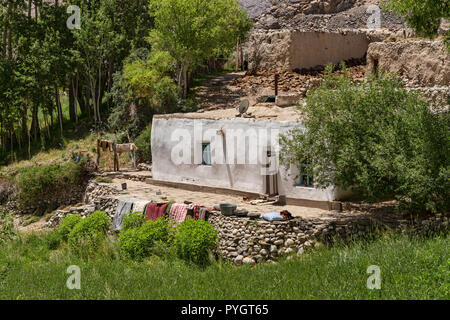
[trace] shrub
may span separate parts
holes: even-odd
[[[18,198],[19,206],[23,207],[32,207],[38,209],[38,212],[43,213],[49,206],[48,202],[43,202],[42,199],[50,200],[50,206],[58,207],[58,201],[65,197],[68,190],[78,187],[82,184],[86,173],[84,167],[87,159],[83,159],[76,164],[72,161],[62,165],[54,165],[32,166],[21,168],[18,173],[16,180],[16,184],[18,188]]]
[[[73,229],[82,219],[80,214],[72,214],[65,216],[60,223],[57,229],[57,234],[59,234],[62,240],[67,241],[70,233]]]
[[[121,251],[127,256],[132,259],[141,260],[145,255],[144,247],[142,246],[142,242],[140,238],[140,233],[138,228],[134,228],[132,229],[122,230],[119,235],[118,242]]]
[[[1,245],[14,238],[17,234],[17,230],[14,228],[13,215],[0,212],[0,245]]]
[[[135,143],[137,147],[136,155],[137,159],[136,158],[137,162],[150,162],[152,158],[151,149],[151,125],[149,125],[142,131],[140,135],[136,138]]]
[[[122,223],[122,230],[126,230],[140,227],[144,224],[145,220],[145,217],[142,212],[132,212],[124,217]]]
[[[203,220],[196,220],[190,219],[183,222],[177,227],[177,231],[175,235],[175,244],[178,256],[184,260],[193,262],[199,265],[206,265],[209,261],[209,253],[216,248],[217,240],[217,231],[207,222]]]
[[[358,84],[353,83],[344,66],[342,75],[332,75],[328,66],[324,81],[320,87],[308,92],[306,105],[298,107],[306,130],[298,129],[281,138],[281,158],[285,164],[298,164],[302,162],[310,162],[309,169],[313,175],[315,186],[321,188],[335,185],[343,189],[350,189],[370,200],[376,200],[385,197],[396,197],[403,207],[411,210],[444,211],[450,209],[450,156],[450,118],[448,113],[434,114],[430,111],[428,103],[416,92],[408,91],[403,88],[400,80],[392,76],[382,75],[374,75],[365,82]]]
[[[155,221],[150,220],[146,222],[141,226],[137,228],[123,230],[119,235],[118,242],[121,249],[124,254],[132,259],[139,260],[151,254],[153,246],[157,243],[170,243],[171,228],[169,223],[165,218],[160,218]]]
[[[73,248],[83,244],[83,243],[95,248],[99,245],[100,241],[105,237],[106,233],[109,228],[111,223],[110,219],[105,212],[97,211],[92,214],[84,219],[81,219],[73,228],[70,232],[68,236],[68,241],[69,245]]]
[[[45,235],[45,243],[48,249],[53,250],[57,249],[62,241],[63,240],[61,234],[57,231],[59,230],[54,230]]]

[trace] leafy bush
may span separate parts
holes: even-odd
[[[57,249],[63,240],[61,234],[57,231],[59,230],[54,230],[45,235],[45,242],[48,249],[53,250]]]
[[[59,199],[64,197],[67,191],[82,184],[86,173],[84,167],[87,159],[83,159],[76,164],[71,161],[62,165],[54,165],[32,166],[21,168],[18,173],[16,180],[16,184],[18,188],[18,200],[19,204],[22,208],[27,207],[32,207],[40,210],[40,214],[44,212],[42,210],[48,209],[49,204],[41,199],[45,199],[51,202],[50,206],[56,206]]]
[[[145,217],[142,212],[132,212],[124,217],[122,223],[122,230],[125,230],[137,228],[141,227],[144,223],[145,221]]]
[[[118,137],[122,136],[126,138],[130,137],[134,140],[143,132],[142,143],[143,150],[138,146],[138,158],[146,160],[150,160],[149,153],[149,139],[150,129],[146,127],[151,123],[153,114],[158,113],[171,113],[178,110],[178,99],[177,95],[178,89],[173,79],[173,73],[174,63],[173,58],[165,52],[152,50],[152,52],[144,48],[139,48],[132,51],[124,63],[123,71],[113,75],[113,85],[109,96],[113,101],[113,107],[108,118],[108,122],[110,129],[116,132]],[[145,154],[139,153],[141,149]]]
[[[78,246],[84,243],[91,247],[97,248],[101,240],[105,237],[106,233],[109,228],[111,223],[110,219],[105,212],[97,211],[83,219],[81,219],[73,228],[70,232],[68,236],[68,241],[69,245],[73,248]]]
[[[118,242],[121,249],[124,254],[132,259],[139,260],[151,254],[153,246],[157,243],[170,243],[170,238],[171,228],[169,223],[165,218],[160,218],[155,221],[150,220],[146,222],[141,226],[137,228],[123,230],[119,235]]]
[[[434,114],[430,111],[428,103],[416,92],[411,92],[404,89],[399,79],[388,75],[373,76],[365,82],[358,84],[353,84],[344,67],[342,75],[332,75],[328,66],[323,85],[307,94],[307,105],[298,107],[306,130],[298,129],[283,137],[281,142],[282,150],[281,158],[285,164],[296,164],[307,161],[311,164],[309,169],[313,175],[316,188],[335,185],[344,189],[350,189],[357,193],[374,200],[387,196],[396,197],[402,206],[410,210],[447,211],[450,207],[450,118],[448,113]]]
[[[129,90],[131,90],[131,95],[136,99],[143,101],[156,113],[170,113],[175,111],[178,100],[178,88],[175,82],[172,78],[173,71],[175,64],[174,58],[164,51],[152,50],[146,58],[131,56],[125,61],[123,71],[123,77],[127,82]]]
[[[149,125],[142,131],[140,135],[136,138],[135,143],[137,147],[136,155],[137,159],[136,158],[137,162],[151,162],[152,157],[151,148],[151,125]]]
[[[17,232],[15,228],[14,229],[14,224],[12,214],[8,214],[0,212],[0,245],[14,238],[17,234]]]
[[[193,262],[199,265],[206,265],[209,261],[209,253],[216,248],[217,240],[217,230],[207,222],[203,220],[196,220],[190,219],[183,222],[177,227],[177,231],[175,235],[175,244],[178,256],[184,260]]]
[[[62,240],[67,241],[70,233],[73,229],[82,219],[80,214],[72,214],[65,216],[58,226],[57,231]]]

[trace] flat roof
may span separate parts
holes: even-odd
[[[300,115],[297,111],[295,106],[289,107],[281,107],[268,103],[260,103],[248,108],[247,112],[253,116],[247,119],[261,120],[270,120],[282,122],[294,122],[300,120]],[[171,119],[171,118],[194,119],[222,120],[225,119],[246,119],[245,117],[238,117],[239,112],[234,108],[225,108],[227,109],[205,110],[199,110],[199,112],[163,114],[154,115],[154,118]]]

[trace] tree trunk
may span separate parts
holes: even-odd
[[[31,136],[29,131],[27,131],[28,133],[28,157],[30,161],[31,159]]]
[[[236,73],[238,71],[239,63],[239,39],[237,39],[236,47],[235,62],[235,69]]]
[[[76,76],[76,79],[72,79],[72,84],[74,97],[75,117],[75,122],[78,123],[78,111],[77,104],[79,104],[78,101],[78,73]]]
[[[70,121],[74,122],[76,117],[75,112],[76,114],[75,105],[75,101],[74,92],[73,79],[71,78],[70,77],[68,86],[69,88],[69,115]]]
[[[40,129],[38,115],[38,105],[34,103],[32,109],[32,121],[30,130],[33,136],[33,139],[36,140],[40,135]]]
[[[95,95],[95,79],[93,82],[91,78],[90,86],[91,98],[92,98],[94,113],[94,123],[96,123],[98,122],[97,111]]]
[[[28,121],[27,114],[28,109],[26,104],[25,103],[22,112],[22,123],[21,125],[22,133],[21,135],[23,139],[26,139],[28,130],[27,125],[27,119]]]
[[[15,162],[14,161],[14,155],[13,140],[13,134],[14,130],[10,130],[10,141],[11,145],[10,149],[11,153],[11,163]]]
[[[85,99],[86,99],[85,101],[86,107],[88,114],[89,119],[91,119],[90,102],[90,88],[88,87],[86,87],[85,92]]]
[[[187,67],[184,63],[183,65],[182,63],[179,78],[179,82],[181,90],[180,95],[182,99],[186,99],[187,97],[188,88],[187,75]]]
[[[7,57],[6,56],[7,52],[9,52],[11,44],[11,38],[10,23],[10,19],[12,12],[12,4],[10,1],[8,4],[6,17],[5,18],[5,23],[3,31],[2,48],[3,56]]]
[[[57,107],[58,115],[60,130],[61,137],[63,137],[63,124],[62,111],[60,98],[59,93],[59,89],[57,84],[55,84],[55,99]]]
[[[101,82],[102,64],[102,60],[100,57],[98,72],[98,84],[97,101],[96,105],[97,109],[97,114],[99,123],[101,123],[101,116],[100,112],[101,98],[100,100],[102,87]]]
[[[6,54],[7,44],[6,45],[7,37],[7,33],[8,29],[6,25],[5,25],[3,30],[2,33],[2,54],[5,58]]]
[[[77,77],[76,86],[76,92],[78,104],[80,108],[81,112],[83,116],[87,115],[88,113],[86,105],[86,99],[84,94],[86,91],[86,90],[82,85],[80,88],[79,84],[79,80]]]

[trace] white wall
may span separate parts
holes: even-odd
[[[290,129],[301,126],[299,122],[283,122],[237,118],[220,120],[173,118],[162,116],[155,116],[153,119],[151,141],[152,153],[152,174],[154,179],[168,181],[190,183],[207,186],[222,187],[251,192],[264,193],[265,189],[265,177],[261,171],[263,166],[261,163],[265,149],[270,144],[271,134],[274,138],[280,133],[285,133]],[[328,201],[335,200],[339,191],[329,188],[324,190],[312,188],[294,186],[294,178],[298,173],[297,168],[285,168],[280,166],[278,173],[278,180],[279,194],[292,198],[312,200]],[[211,142],[213,162],[211,166],[207,166],[194,163],[195,154],[197,154],[197,161],[201,161],[201,142]],[[237,134],[238,138],[234,137],[235,145],[235,153],[232,157],[231,145],[233,134]],[[182,160],[178,155],[187,155],[191,153],[190,157],[186,156],[185,163],[177,164]],[[238,163],[239,155],[245,154],[245,161]],[[225,141],[220,133],[221,129],[225,131]],[[229,161],[225,162],[225,154],[229,157]],[[256,145],[250,143],[253,139]],[[255,157],[255,152],[260,156]]]

